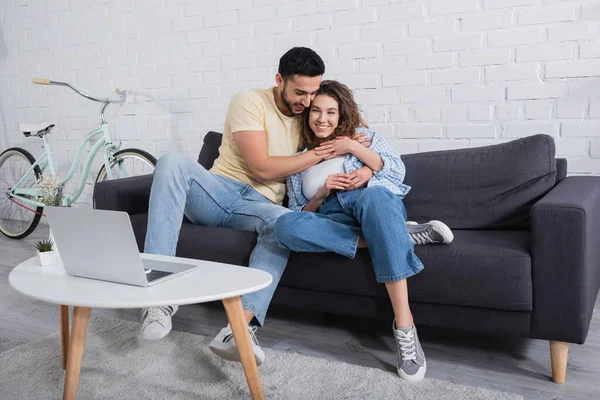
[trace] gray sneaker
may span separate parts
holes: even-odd
[[[415,245],[430,244],[447,244],[452,242],[454,238],[452,231],[447,225],[440,221],[436,220],[432,220],[424,224],[419,224],[413,221],[407,221],[406,223],[409,235],[413,244]]]
[[[423,379],[426,371],[426,362],[423,350],[418,337],[416,327],[405,329],[396,329],[394,322],[393,325],[393,330],[396,341],[398,353],[398,357],[397,372],[402,379],[415,382]]]

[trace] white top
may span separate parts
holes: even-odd
[[[192,261],[200,266],[196,269],[147,288],[71,276],[66,273],[59,258],[53,266],[40,266],[37,256],[25,261],[13,269],[9,276],[9,283],[16,290],[30,297],[51,303],[83,307],[104,308],[142,308],[151,306],[192,304],[220,300],[257,291],[271,284],[272,278],[269,273],[256,269],[215,262],[141,253],[142,258],[170,261]]]
[[[324,161],[323,161],[316,165],[307,169],[302,172],[302,190],[305,198],[310,200],[325,183],[329,175],[340,173],[345,173],[344,166],[345,157],[340,157]]]

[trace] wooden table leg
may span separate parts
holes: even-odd
[[[61,305],[60,308],[61,333],[62,358],[62,363],[63,369],[66,369],[68,355],[69,337],[69,307],[66,305]]]
[[[69,345],[67,367],[63,396],[63,400],[75,400],[79,381],[81,365],[87,328],[90,314],[91,314],[91,308],[85,307],[74,307],[73,316],[73,320],[71,332],[71,339]]]
[[[239,296],[222,300],[226,311],[238,349],[240,357],[251,395],[253,400],[264,400],[264,394],[258,373],[258,370],[246,322],[244,318],[241,298]]]

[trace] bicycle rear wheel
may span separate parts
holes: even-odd
[[[27,203],[22,200],[14,198],[9,194],[9,190],[16,184],[30,167],[35,163],[35,159],[27,150],[15,147],[16,148],[9,148],[0,155],[0,232],[6,236],[13,239],[20,239],[26,237],[37,227],[43,212],[43,207],[39,207]],[[40,168],[36,166],[33,171],[20,185],[21,188],[30,188],[35,186],[36,180],[40,178],[41,174]]]
[[[146,151],[138,149],[123,149],[114,154],[114,158],[111,162],[110,167],[113,179],[119,179],[129,177],[152,174],[154,170],[157,161],[156,158]],[[105,165],[103,165],[98,174],[95,183],[101,182],[109,179]]]

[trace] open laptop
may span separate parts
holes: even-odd
[[[153,260],[142,258],[139,252],[129,216],[126,212],[102,210],[87,208],[53,207],[44,207],[64,268],[68,275],[145,287],[154,285],[197,268],[197,263]]]

